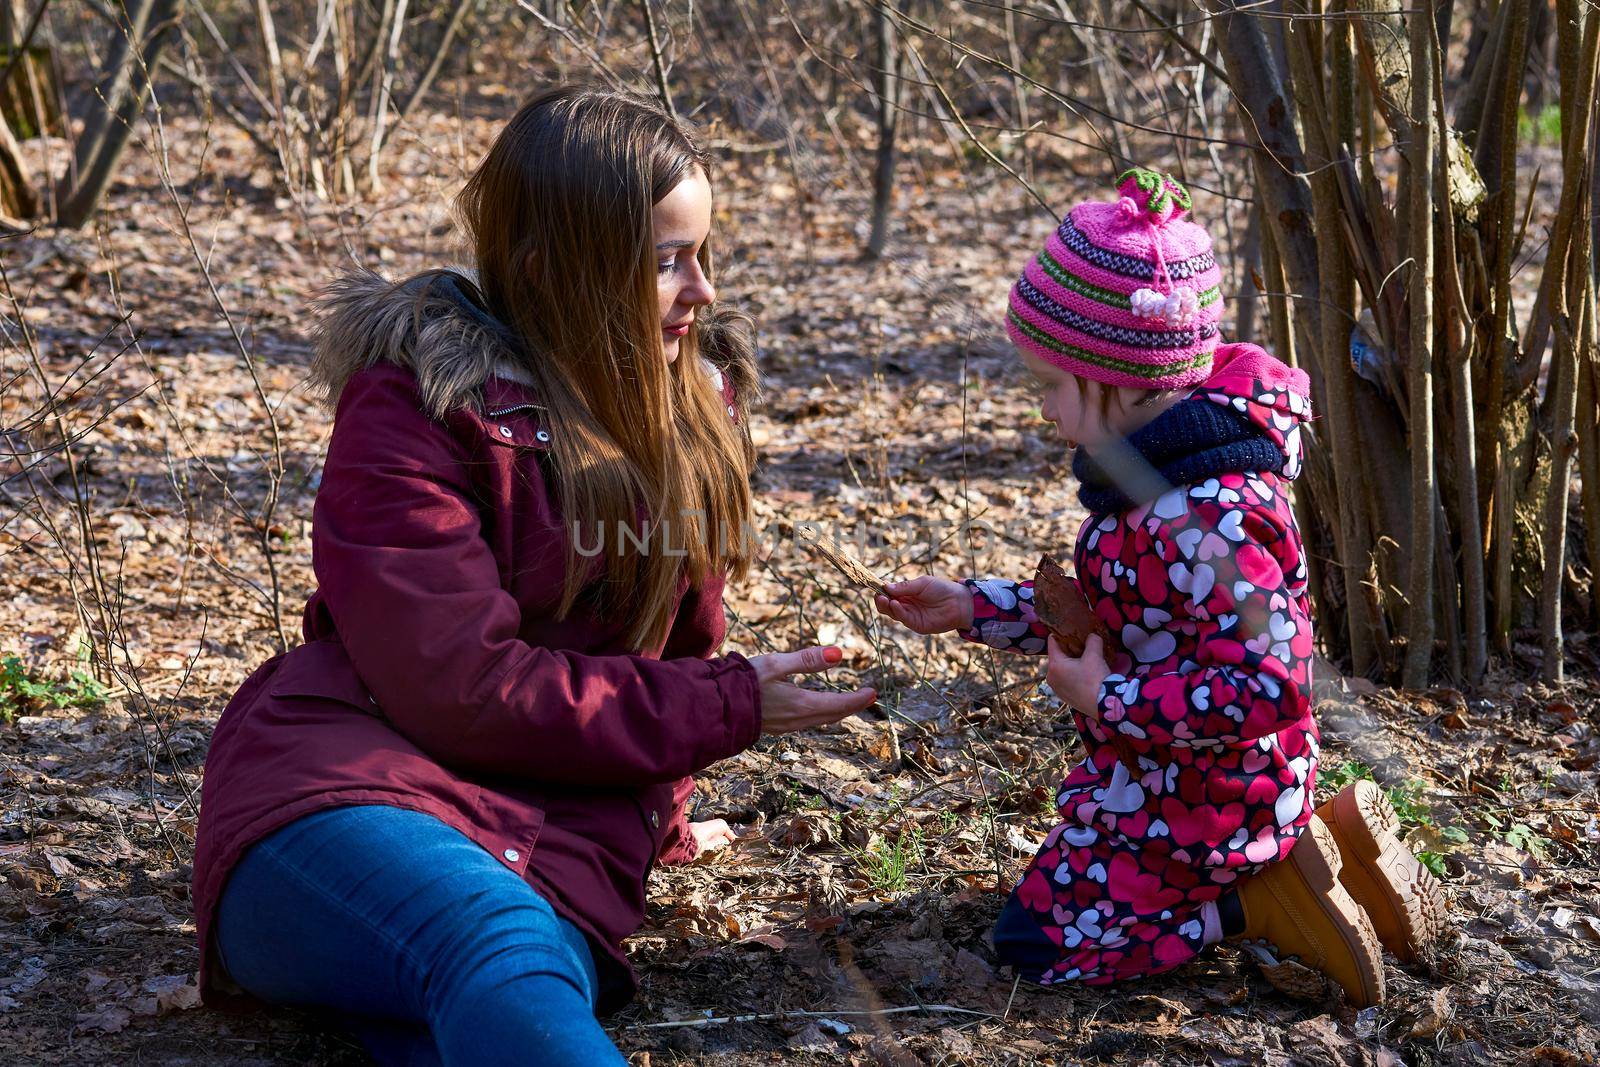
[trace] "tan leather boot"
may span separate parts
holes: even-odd
[[[1333,833],[1343,862],[1339,878],[1351,897],[1368,913],[1380,943],[1402,961],[1412,962],[1432,949],[1443,929],[1445,910],[1444,896],[1437,880],[1398,839],[1399,818],[1383,790],[1370,780],[1356,780],[1316,811]]]
[[[1244,930],[1231,940],[1256,957],[1272,982],[1287,991],[1307,995],[1319,994],[1325,981],[1342,988],[1347,1000],[1357,1008],[1370,1006],[1384,999],[1384,983],[1379,944],[1367,915],[1339,882],[1340,852],[1331,832],[1319,817],[1314,816],[1287,858],[1235,884],[1244,917]]]

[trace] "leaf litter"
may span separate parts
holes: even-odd
[[[757,522],[871,529],[868,547],[820,570],[795,544],[770,545],[749,581],[729,591],[729,646],[750,653],[832,639],[850,654],[830,683],[877,685],[880,710],[831,728],[762,742],[701,775],[693,815],[735,824],[740,842],[692,865],[653,874],[647,923],[629,945],[644,980],[641,998],[607,1025],[634,1063],[1076,1063],[1559,1064],[1600,1060],[1599,646],[1586,634],[1570,640],[1580,677],[1558,693],[1526,682],[1531,671],[1507,670],[1478,700],[1445,690],[1400,693],[1318,672],[1324,789],[1358,769],[1402,797],[1412,844],[1436,857],[1452,904],[1450,939],[1430,968],[1389,967],[1390,998],[1367,1012],[1283,995],[1227,948],[1134,987],[1033,989],[997,972],[986,936],[1010,883],[1051,823],[1053,788],[1080,751],[1071,719],[1040,687],[1040,664],[888,628],[863,594],[891,575],[1023,575],[1040,553],[1069,553],[1081,517],[1061,448],[1022,415],[1034,403],[997,330],[926,315],[928,277],[989,323],[1017,266],[1010,250],[1034,244],[1038,220],[1015,190],[995,184],[975,214],[949,153],[903,189],[903,239],[886,265],[857,259],[863,193],[776,200],[765,193],[788,173],[775,155],[735,155],[718,170],[725,295],[746,304],[762,326],[768,403],[751,424],[763,458],[756,485]],[[144,159],[131,160],[97,237],[39,231],[7,242],[47,371],[57,380],[108,355],[97,343],[128,310],[139,324],[138,348],[76,401],[82,416],[114,410],[80,442],[81,476],[107,508],[93,535],[122,580],[127,650],[149,697],[118,688],[100,708],[38,707],[0,727],[0,1043],[13,1063],[362,1063],[352,1043],[305,1014],[198,1011],[188,883],[198,788],[211,724],[242,677],[275,651],[272,615],[239,575],[265,573],[261,544],[227,498],[260,505],[265,412],[178,235],[139,199]],[[396,275],[450,258],[434,143],[456,143],[456,118],[421,116],[396,141],[396,182],[381,204],[280,206],[257,185],[244,195],[197,184],[188,210],[208,235],[229,306],[247,318],[258,370],[285,442],[283,490],[271,543],[289,619],[313,586],[307,526],[329,419],[305,393],[304,297],[354,256]],[[69,587],[40,557],[40,531],[20,522],[0,527],[0,552],[14,582],[0,621],[4,652],[53,677],[79,665],[80,631]],[[1063,202],[1089,190],[1073,173],[1041,170],[1037,180]],[[115,269],[130,309],[78,277]],[[239,167],[253,152],[227,129],[210,131]],[[39,485],[68,483],[59,455],[34,472]],[[463,140],[485,145],[493,123],[465,117]],[[205,142],[190,118],[172,116],[178,144]]]

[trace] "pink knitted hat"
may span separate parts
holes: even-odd
[[[1083,202],[1073,208],[1012,288],[1006,320],[1008,333],[1019,347],[1078,376],[1107,384],[1148,389],[1179,388],[1206,380],[1218,340],[1218,322],[1222,314],[1221,277],[1206,230],[1183,218],[1192,204],[1189,192],[1170,175],[1135,167],[1119,175],[1117,202]]]

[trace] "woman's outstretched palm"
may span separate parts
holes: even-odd
[[[750,657],[749,662],[756,671],[761,683],[762,733],[779,734],[814,728],[832,723],[865,710],[876,700],[876,690],[869,687],[861,687],[849,692],[827,692],[801,688],[788,680],[794,674],[823,672],[839,664],[843,657],[842,650],[835,646],[813,646],[795,652],[771,653]]]

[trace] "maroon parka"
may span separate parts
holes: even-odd
[[[304,644],[263,664],[242,684],[218,722],[206,762],[195,859],[194,901],[207,1000],[232,989],[211,945],[216,907],[231,870],[248,846],[294,819],[334,805],[387,804],[431,814],[459,830],[528,882],[591,938],[601,976],[601,1010],[612,1010],[633,995],[633,977],[619,943],[642,922],[645,880],[654,863],[684,862],[694,855],[683,808],[696,772],[751,745],[760,731],[760,697],[756,671],[737,653],[714,659],[725,633],[721,579],[692,590],[684,579],[674,621],[663,646],[640,656],[625,649],[621,627],[581,607],[557,621],[569,536],[546,478],[549,432],[541,425],[539,400],[471,305],[362,274],[343,281],[329,302],[318,346],[316,375],[338,396],[334,425],[313,513],[313,562],[318,588],[304,610]],[[445,412],[451,386],[468,390],[470,401]],[[732,415],[740,401],[717,374]]]

